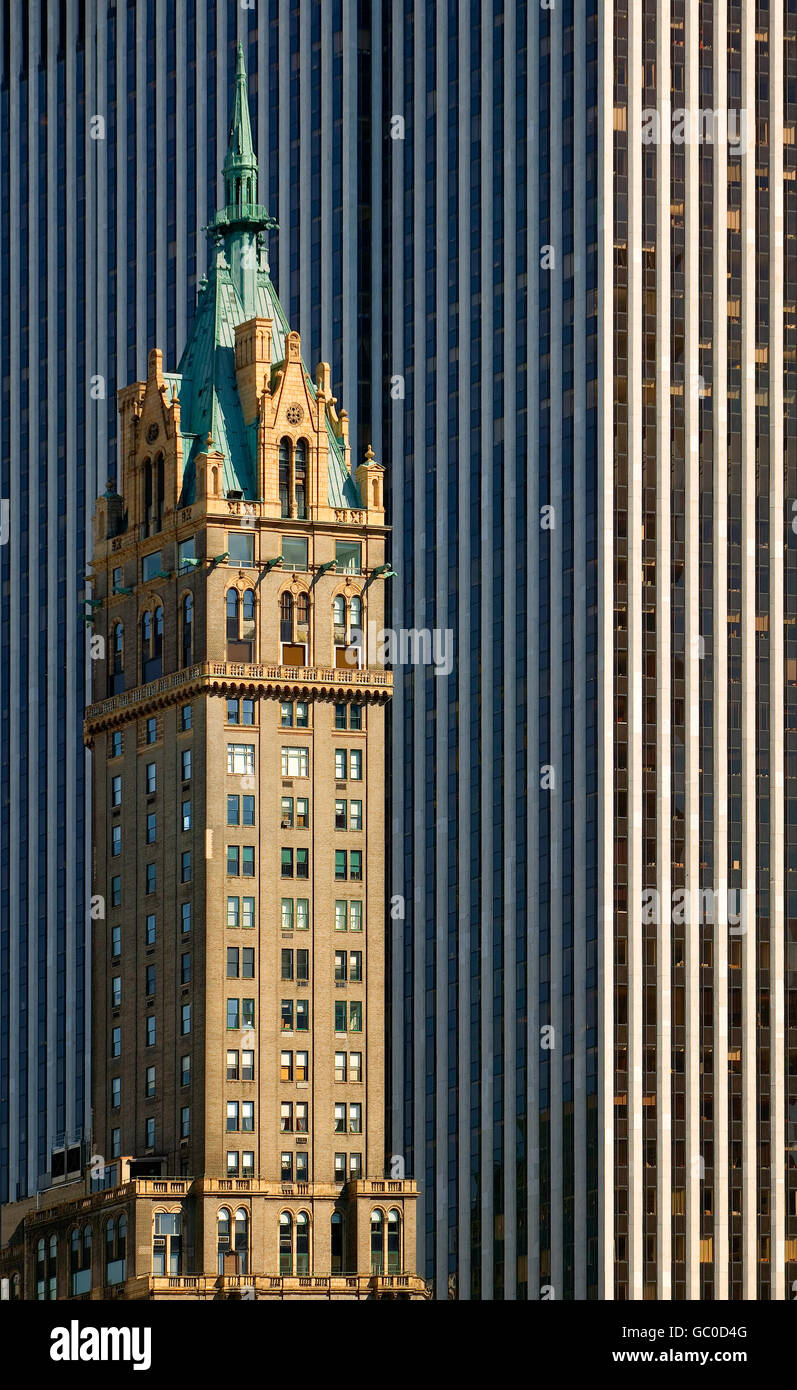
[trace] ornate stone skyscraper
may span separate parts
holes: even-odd
[[[272,224],[259,197],[241,48],[224,176],[226,201],[209,228],[215,251],[178,372],[163,373],[161,352],[150,352],[147,378],[120,391],[121,480],[97,502],[92,588],[95,689],[84,727],[93,765],[93,1158],[82,1195],[73,1186],[25,1217],[2,1262],[21,1297],[217,1298],[253,1289],[255,1297],[426,1297],[425,1283],[414,1274],[416,1187],[385,1147],[385,816],[384,713],[393,683],[361,635],[383,627],[386,533],[382,469],[371,454],[352,472],[345,411],[337,412],[326,363],[311,378],[270,282],[263,235]]]

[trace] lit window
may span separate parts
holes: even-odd
[[[282,777],[309,777],[309,750],[305,747],[282,747]]]
[[[254,745],[238,744],[228,744],[227,751],[228,775],[252,775],[254,771]]]

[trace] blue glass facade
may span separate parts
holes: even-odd
[[[9,0],[1,7],[0,494],[12,497],[12,543],[0,550],[3,691],[0,902],[0,1142],[4,1200],[34,1189],[57,1133],[86,1128],[85,777],[80,731],[85,667],[81,612],[88,508],[117,468],[116,388],[145,375],[146,353],[155,346],[175,365],[205,266],[204,228],[215,207],[238,38],[243,39],[265,202],[281,225],[270,251],[273,279],[310,361],[327,360],[350,415],[353,457],[369,442],[387,467],[393,537],[392,625],[453,630],[453,670],[445,676],[419,665],[397,670],[390,739],[391,895],[405,898],[405,917],[391,920],[389,1146],[422,1186],[418,1266],[444,1298],[584,1297],[597,1287],[597,490],[597,0],[565,0],[550,11],[529,0],[403,0],[399,3],[261,1],[250,11],[230,0],[94,0],[83,7],[40,0],[23,25]],[[58,48],[45,51],[46,20],[55,21]],[[104,117],[104,137],[87,136],[93,115]]]

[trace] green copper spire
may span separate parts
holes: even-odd
[[[195,315],[177,373],[165,376],[173,391],[179,391],[184,464],[181,507],[196,499],[196,459],[208,451],[221,460],[223,494],[257,499],[257,457],[259,420],[244,419],[235,364],[235,327],[254,318],[267,319],[271,326],[271,358],[273,367],[285,361],[290,327],[269,276],[265,233],[278,224],[257,201],[258,164],[252,140],[243,49],[239,43],[228,147],[223,167],[225,203],[207,228],[211,244],[207,277],[201,277]],[[356,482],[347,466],[343,444],[327,418],[329,506],[360,509],[362,503]],[[305,369],[305,378],[310,396],[316,398],[316,385]]]
[[[222,245],[231,274],[247,315],[255,313],[258,269],[268,269],[260,234],[277,226],[276,222],[257,200],[258,178],[258,162],[253,148],[243,47],[239,41],[237,53],[234,97],[227,152],[223,167],[226,205],[219,210],[207,230],[217,245]]]
[[[253,147],[248,100],[248,95],[243,46],[239,41],[237,51],[234,100],[229,132],[227,152],[223,168],[225,183],[225,197],[228,206],[243,207],[257,205],[258,162]]]

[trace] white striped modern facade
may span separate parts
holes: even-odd
[[[389,894],[406,898],[405,916],[392,920],[389,1147],[419,1184],[418,1267],[442,1298],[790,1297],[797,1267],[797,1118],[797,743],[797,538],[790,527],[797,487],[795,396],[797,17],[793,0],[562,0],[547,10],[532,0],[255,1],[250,10],[227,0],[44,1],[0,8],[2,170],[0,494],[12,497],[10,545],[1,548],[4,729],[0,736],[4,806],[23,806],[21,834],[6,833],[0,875],[0,1147],[11,1194],[33,1189],[54,1133],[86,1127],[82,828],[88,822],[78,733],[84,686],[79,612],[87,508],[116,464],[115,386],[142,375],[152,345],[173,361],[190,319],[224,142],[237,39],[244,41],[264,200],[281,225],[271,258],[276,288],[311,357],[329,359],[355,438],[387,463],[393,533],[392,624],[454,629],[455,667],[449,678],[419,666],[397,670],[391,716]],[[634,139],[651,109],[751,111],[747,149]],[[646,891],[667,906],[682,888],[719,890],[719,916],[689,931],[665,908],[648,921]],[[726,888],[747,893],[747,930],[728,930]],[[104,142],[85,129],[93,113],[107,117]],[[25,723],[29,688],[38,691],[38,722]],[[107,381],[105,401],[88,396],[94,374]],[[61,756],[61,783],[37,774]]]

